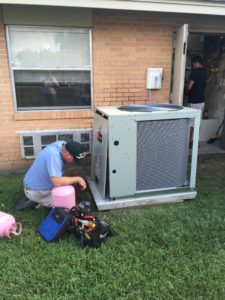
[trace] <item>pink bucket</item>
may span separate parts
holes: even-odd
[[[17,222],[16,222],[15,218],[11,215],[0,211],[0,237],[10,237],[11,234],[18,235],[20,235],[22,231],[22,224]]]
[[[52,203],[52,207],[56,207],[63,208],[71,209],[72,207],[76,205],[75,192],[75,190],[73,186],[69,185],[65,186],[57,187],[54,187],[51,192]]]

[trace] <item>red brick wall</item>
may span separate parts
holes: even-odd
[[[0,169],[5,169],[9,167],[13,167],[13,166],[15,160],[20,160],[18,149],[18,142],[16,143],[15,133],[12,131],[13,117],[13,107],[11,91],[8,63],[6,51],[5,35],[3,22],[0,19],[0,122],[1,126],[0,139]]]
[[[147,101],[146,78],[146,67],[163,67],[163,73],[164,79],[161,91],[153,91],[153,101],[161,102],[165,102],[169,100],[170,83],[171,79],[172,51],[172,36],[174,29],[185,23],[190,24],[191,29],[196,28],[221,29],[225,28],[225,19],[221,17],[200,16],[196,15],[191,16],[142,12],[108,11],[95,10],[93,13],[93,31],[92,35],[93,43],[93,85],[94,105],[116,105],[132,103],[144,103]],[[87,128],[92,126],[93,115],[93,111],[60,111],[38,112],[15,112],[14,110],[6,47],[5,32],[4,25],[0,16],[0,120],[1,124],[0,141],[0,170],[7,169],[13,169],[26,166],[31,162],[22,161],[18,130],[62,129],[79,128]]]
[[[153,102],[169,102],[171,76],[172,58],[172,44],[173,34],[175,30],[184,24],[189,24],[189,30],[209,30],[224,31],[225,25],[225,17],[218,16],[191,15],[141,12],[95,10],[93,16],[93,54],[94,94],[95,104],[100,105],[116,105],[132,103],[146,103],[148,97],[146,87],[146,67],[163,67],[163,79],[162,89],[153,91],[152,94]]]
[[[13,105],[12,89],[11,84],[9,71],[8,58],[6,47],[5,27],[0,15],[0,122],[1,126],[0,137],[0,170],[14,169],[26,167],[32,162],[30,161],[23,160],[21,156],[21,150],[19,136],[19,130],[35,130],[58,129],[89,128],[92,127],[93,112],[91,110],[87,111],[60,111],[38,112],[15,112]]]
[[[159,15],[146,13],[140,13],[104,11],[95,11],[93,18],[93,39],[94,91],[95,104],[100,105],[104,104],[115,105],[134,103],[145,103],[148,98],[146,86],[146,72],[147,67],[163,67],[163,72],[165,80],[163,82],[162,90],[153,91],[153,101],[162,102],[167,102],[169,97],[171,66],[172,44],[172,36],[171,25]]]

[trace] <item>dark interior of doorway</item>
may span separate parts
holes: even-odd
[[[225,33],[221,34],[222,33],[189,33],[188,41],[187,54],[185,74],[185,80],[187,80],[191,72],[191,60],[193,56],[199,55],[203,58],[204,62],[204,66],[207,73],[207,85],[208,87],[210,83],[211,86],[225,86],[225,65],[223,68],[221,60],[225,59]],[[187,105],[187,93],[184,93],[183,105]],[[209,100],[207,96],[207,88],[206,86],[206,110],[207,108],[207,101]],[[210,111],[206,112],[210,114]]]

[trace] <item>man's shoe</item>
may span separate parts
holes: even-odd
[[[26,197],[24,198],[18,202],[15,208],[15,211],[19,211],[24,210],[30,208],[35,208],[37,205],[37,203],[33,201],[32,201]]]

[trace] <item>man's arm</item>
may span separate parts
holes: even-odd
[[[192,71],[188,79],[188,81],[186,85],[187,90],[190,91],[193,87],[194,84],[198,78],[198,70],[192,70]]]
[[[78,176],[73,177],[65,176],[59,177],[54,176],[50,177],[52,182],[55,187],[59,186],[63,186],[68,185],[78,184],[80,185],[82,190],[85,190],[87,186],[86,182],[85,181],[82,177],[76,177]]]
[[[192,80],[188,80],[187,84],[186,85],[187,90],[189,90],[189,92],[192,88],[194,84],[194,81]]]

